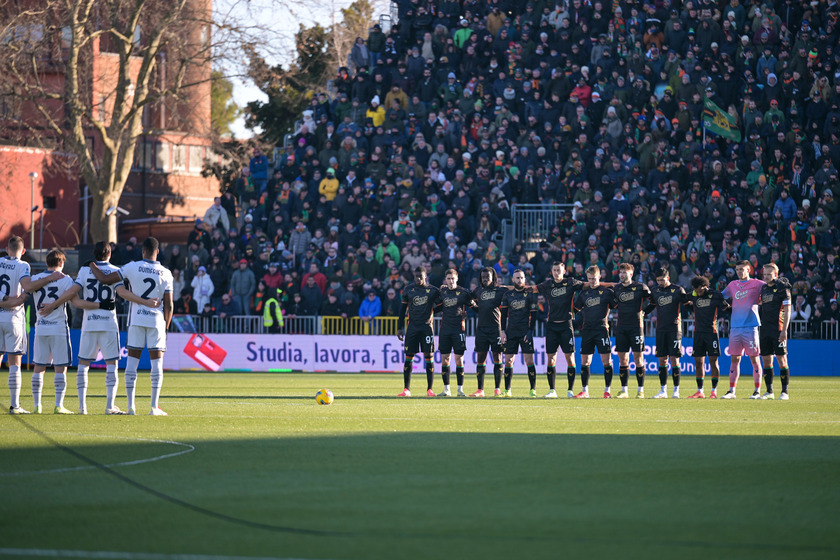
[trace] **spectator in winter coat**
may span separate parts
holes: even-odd
[[[191,285],[196,302],[198,308],[203,309],[205,303],[210,302],[214,289],[213,282],[207,274],[205,266],[200,266],[196,275],[192,280]]]
[[[234,303],[238,306],[239,314],[244,315],[249,315],[250,311],[250,302],[251,296],[255,293],[257,282],[253,271],[249,268],[247,259],[241,259],[239,262],[239,268],[236,269],[231,276],[230,285],[230,294],[233,298]]]

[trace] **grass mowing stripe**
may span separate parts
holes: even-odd
[[[17,556],[51,558],[86,558],[98,560],[327,560],[325,559],[309,559],[281,557],[226,556],[212,555],[182,554],[140,553],[112,551],[92,551],[70,550],[36,549],[8,548],[0,548],[0,556]]]
[[[50,550],[143,551],[163,560],[184,552],[197,558],[320,557],[354,560],[501,560],[524,557],[549,560],[561,555],[597,559],[678,556],[686,560],[722,555],[750,560],[838,558],[840,539],[831,523],[840,513],[840,486],[834,474],[840,466],[839,379],[797,379],[795,400],[779,405],[748,402],[612,401],[558,402],[518,399],[503,401],[413,399],[400,402],[389,396],[402,379],[395,375],[285,375],[171,374],[166,387],[175,396],[161,403],[171,416],[164,420],[135,417],[116,422],[100,415],[85,417],[25,417],[26,421],[79,453],[105,464],[166,453],[165,444],[58,436],[57,432],[94,432],[195,443],[196,452],[177,459],[119,470],[161,492],[234,517],[282,526],[311,527],[340,534],[314,535],[251,529],[206,515],[184,515],[184,510],[97,471],[43,477],[0,479],[2,546]],[[0,419],[0,472],[67,466],[67,454],[7,416]],[[322,387],[330,387],[339,399],[332,407],[317,406],[312,396]],[[247,390],[238,407],[229,399]],[[104,378],[91,380],[104,393]]]
[[[337,531],[325,531],[267,524],[231,516],[199,506],[154,489],[116,471],[110,467],[92,459],[77,451],[58,442],[42,431],[26,422],[20,414],[11,416],[28,429],[57,448],[137,489],[173,504],[206,516],[248,527],[278,532],[318,536],[343,536],[348,534]]]

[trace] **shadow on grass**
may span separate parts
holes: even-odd
[[[795,553],[809,557],[838,557],[840,546],[836,525],[840,495],[840,447],[836,438],[816,437],[419,433],[309,437],[268,437],[205,441],[197,431],[194,453],[130,466],[118,464],[172,453],[173,443],[61,434],[48,446],[35,429],[21,446],[0,458],[0,485],[5,503],[17,504],[14,517],[5,515],[5,542],[20,545],[18,538],[32,533],[32,527],[49,526],[56,548],[83,548],[84,527],[108,527],[134,550],[147,550],[131,529],[136,518],[155,526],[156,550],[181,550],[183,543],[215,543],[215,551],[237,542],[250,554],[266,554],[264,544],[281,535],[293,554],[302,554],[315,538],[328,543],[326,556],[368,558],[435,558],[435,547],[446,546],[446,557],[507,558],[543,557],[561,550],[607,556],[626,548],[659,556],[670,550],[682,556],[729,552],[745,557]],[[265,434],[289,433],[279,421],[266,423]],[[44,470],[83,466],[86,470],[43,474]]]

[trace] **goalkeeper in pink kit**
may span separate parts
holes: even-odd
[[[730,390],[721,398],[728,399],[736,399],[736,387],[740,372],[740,363],[742,355],[748,356],[753,367],[754,389],[751,399],[760,399],[761,372],[759,342],[759,330],[760,322],[758,312],[761,289],[765,282],[750,277],[751,265],[747,260],[736,263],[736,274],[738,279],[729,283],[722,293],[724,298],[732,300],[732,311],[730,325],[729,351],[731,356],[730,381]]]

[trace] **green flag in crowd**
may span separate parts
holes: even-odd
[[[708,98],[704,101],[703,122],[704,129],[735,142],[740,142],[741,135],[737,125],[736,119],[723,110]]]

